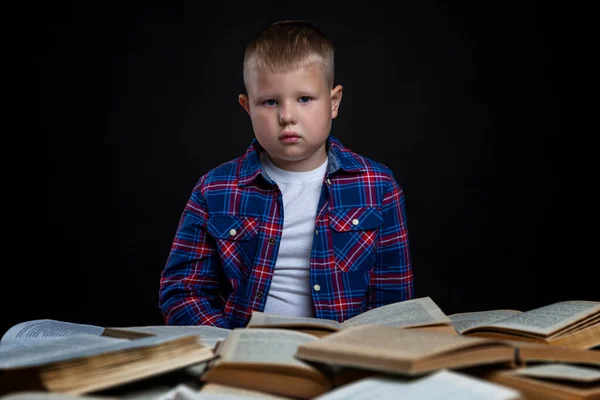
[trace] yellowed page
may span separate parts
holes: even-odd
[[[341,326],[340,323],[334,320],[303,317],[296,317],[266,313],[254,311],[250,320],[247,326],[250,327],[258,326],[271,327],[289,327],[300,328],[321,327],[328,330],[335,331],[339,330]]]
[[[304,362],[297,359],[294,356],[299,345],[318,340],[315,336],[291,330],[271,328],[238,328],[233,330],[225,341],[217,350],[223,361],[228,361],[261,364],[278,364],[283,365],[296,366],[309,369],[314,369]]]
[[[429,297],[424,297],[395,303],[373,309],[356,316],[347,320],[342,323],[343,328],[359,325],[368,324],[372,324],[392,326],[423,326],[444,323],[450,324],[451,321],[433,300]]]
[[[350,354],[354,352],[368,353],[375,357],[390,358],[409,361],[430,357],[455,350],[496,342],[485,339],[455,335],[409,330],[397,327],[370,325],[360,325],[337,332],[301,347],[314,349],[346,351]]]
[[[455,329],[461,334],[467,330],[474,327],[483,326],[520,313],[522,311],[505,309],[506,310],[494,310],[470,312],[456,313],[449,316]]]
[[[600,312],[600,302],[588,301],[564,301],[530,310],[486,325],[486,326],[508,330],[525,332],[542,336],[548,336],[584,318],[592,316]],[[463,333],[467,333],[479,328],[472,328],[464,331]]]
[[[206,325],[190,326],[168,326],[159,325],[155,326],[144,326],[122,327],[111,328],[113,329],[125,331],[146,333],[158,336],[169,336],[185,334],[197,335],[202,343],[210,347],[214,347],[218,341],[224,340],[229,334],[232,331],[229,329]]]

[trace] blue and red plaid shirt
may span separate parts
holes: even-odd
[[[193,190],[182,214],[160,282],[159,306],[168,325],[212,325],[227,328],[245,327],[254,310],[263,311],[274,271],[283,227],[283,199],[278,187],[262,170],[259,154],[263,150],[255,138],[244,155],[221,165],[202,176]],[[352,152],[330,135],[327,144],[328,162],[318,207],[310,261],[310,280],[315,316],[341,322],[365,311],[388,304],[413,298],[413,280],[403,191],[388,167]]]

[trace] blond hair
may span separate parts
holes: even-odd
[[[334,70],[334,48],[333,44],[322,31],[306,21],[296,20],[286,20],[273,23],[269,25],[255,36],[246,47],[243,66],[245,87],[248,88],[248,72],[253,69],[258,70],[269,70],[275,72],[288,72],[313,62],[320,62],[328,85],[333,88]]]

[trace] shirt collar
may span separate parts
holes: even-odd
[[[346,149],[336,137],[329,135],[327,142],[328,165],[326,175],[331,175],[339,171],[350,173],[365,172],[364,166],[358,159],[355,154]],[[239,186],[249,185],[260,176],[267,180],[269,183],[274,184],[269,177],[263,174],[259,153],[264,150],[258,142],[256,138],[254,138],[241,160],[239,174]]]

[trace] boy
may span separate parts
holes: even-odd
[[[333,319],[340,322],[372,308],[413,298],[413,285],[403,192],[389,168],[345,148],[330,132],[332,121],[337,116],[342,96],[342,85],[334,86],[334,47],[320,30],[303,21],[282,21],[270,25],[249,43],[245,52],[243,72],[246,94],[239,95],[239,102],[250,116],[255,137],[244,155],[218,166],[199,179],[182,214],[172,247],[160,281],[159,304],[167,325],[211,325],[233,329],[246,326],[253,310],[276,314]]]

